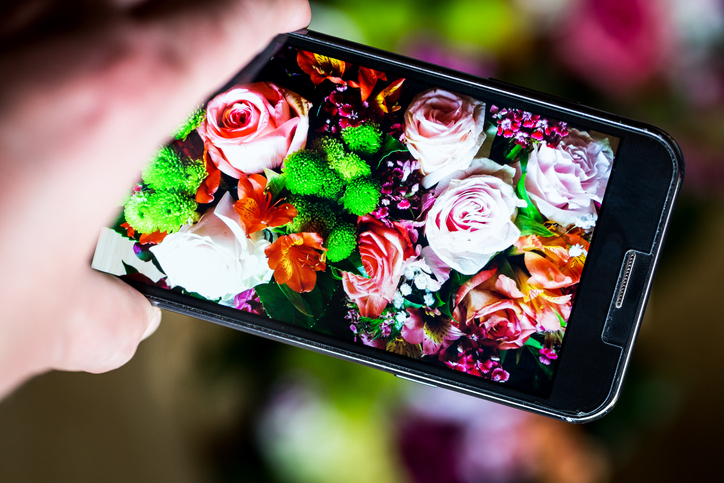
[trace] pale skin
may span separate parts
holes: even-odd
[[[0,8],[0,180],[0,268],[3,282],[0,291],[0,399],[30,377],[53,369],[99,373],[118,368],[131,358],[141,340],[157,328],[162,315],[143,296],[117,279],[91,270],[89,264],[101,226],[109,223],[145,163],[191,109],[220,87],[278,33],[305,27],[311,19],[307,0],[217,0],[195,1],[102,0],[92,1],[16,0]]]

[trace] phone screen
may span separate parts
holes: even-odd
[[[103,230],[93,262],[95,268],[350,341],[540,395],[548,394],[620,139],[506,105],[488,93],[473,97],[370,67],[282,45],[251,83],[230,85],[188,116],[171,143],[160,149],[131,190],[116,225]]]

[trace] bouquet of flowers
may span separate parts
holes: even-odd
[[[557,359],[612,164],[616,138],[580,131],[560,122],[517,109],[498,107],[467,96],[288,46],[275,55],[253,84],[233,84],[188,117],[172,143],[160,149],[129,197],[115,231],[133,240],[136,256],[164,274],[155,280],[126,265],[126,276],[279,320],[500,382],[545,388],[552,378],[552,361]]]

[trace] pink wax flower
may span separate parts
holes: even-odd
[[[265,168],[272,169],[279,168],[287,155],[305,147],[309,124],[309,111],[311,104],[297,94],[270,83],[259,82],[246,85],[237,85],[213,98],[207,105],[206,120],[198,127],[198,133],[204,141],[210,160],[224,173],[238,179],[244,174],[262,173]]]

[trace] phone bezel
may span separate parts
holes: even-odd
[[[683,160],[677,144],[667,134],[655,127],[583,106],[575,102],[505,84],[497,80],[483,79],[303,29],[280,37],[218,92],[236,82],[250,82],[280,42],[404,77],[412,73],[425,82],[488,102],[487,98],[496,96],[500,105],[527,110],[586,129],[604,132],[621,138],[611,177],[569,322],[552,388],[547,398],[473,376],[362,345],[338,340],[327,335],[131,280],[124,279],[158,306],[240,330],[373,367],[417,381],[489,399],[507,405],[572,422],[586,422],[602,416],[612,408],[619,395],[635,338],[639,329],[663,239],[683,176]],[[635,280],[620,308],[614,306],[622,265],[630,250],[640,254]],[[641,208],[641,180],[631,176],[631,171],[652,174],[644,191],[647,207]],[[615,323],[618,335],[605,342],[602,337],[607,326]],[[612,192],[616,197],[615,203],[608,202]]]

